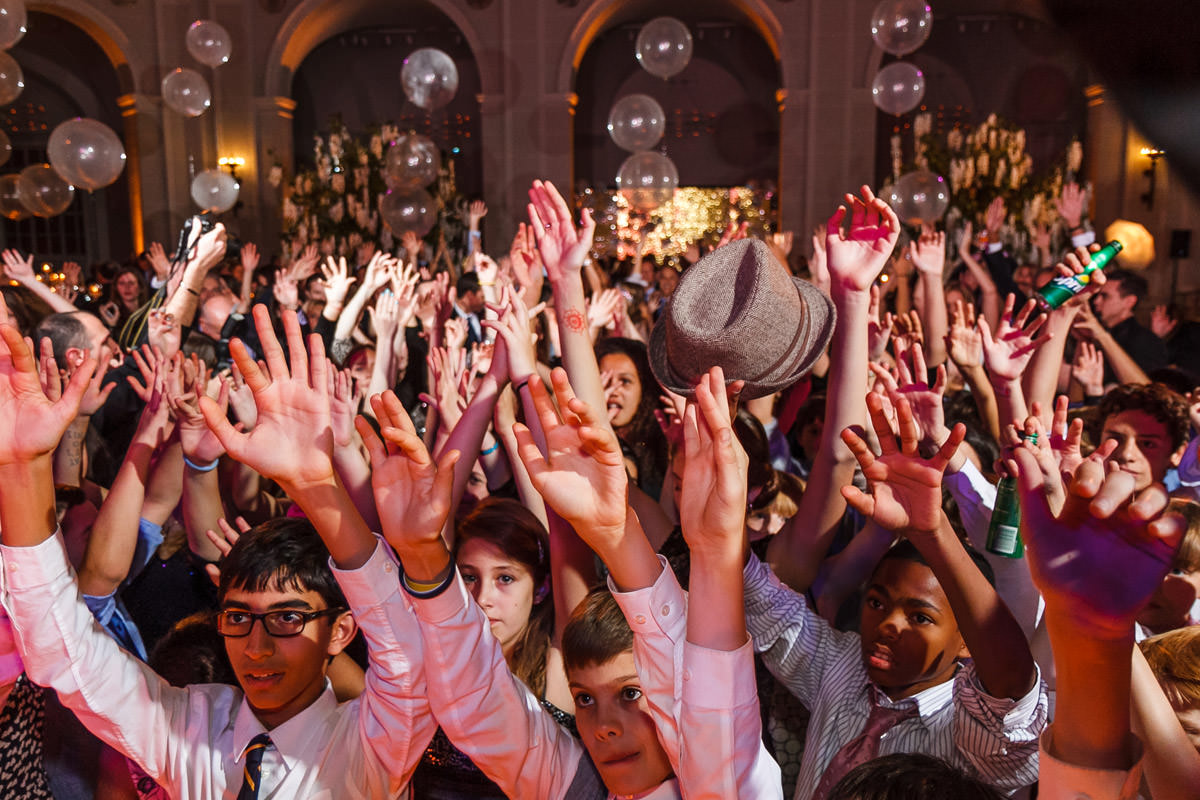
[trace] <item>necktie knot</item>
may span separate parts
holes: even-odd
[[[834,756],[824,771],[812,796],[812,800],[824,800],[838,781],[854,768],[877,757],[883,735],[906,719],[915,718],[920,713],[917,704],[912,702],[896,707],[880,705],[872,695],[870,711],[862,733],[845,744]]]
[[[237,800],[257,800],[260,780],[262,759],[271,742],[269,735],[264,732],[253,737],[244,751],[245,763],[243,781]]]

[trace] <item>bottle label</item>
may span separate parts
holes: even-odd
[[[1019,527],[1000,524],[993,526],[993,537],[987,548],[992,552],[1001,555],[1011,556],[1015,554],[1020,546],[1019,533]]]

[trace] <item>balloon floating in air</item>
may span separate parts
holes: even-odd
[[[190,25],[186,35],[186,46],[189,53],[198,61],[210,67],[216,67],[229,61],[232,48],[230,35],[224,27],[212,20],[197,20]]]
[[[679,182],[678,173],[676,167],[670,158],[657,152],[641,152],[629,156],[620,167],[617,178],[618,189],[635,210],[644,212],[650,211],[671,200]]]
[[[623,149],[633,152],[645,151],[655,146],[661,139],[665,130],[665,115],[661,106],[654,98],[644,94],[634,94],[623,97],[615,103],[610,113],[607,126],[608,131],[614,142]]]
[[[49,160],[56,172],[72,185],[90,191],[110,185],[119,177],[126,163],[126,155],[121,141],[108,126],[94,119],[78,118],[61,123],[51,132],[47,146]]]
[[[648,22],[641,28],[636,41],[636,56],[642,67],[652,74],[667,80],[682,71],[690,61],[693,50],[692,36],[684,23],[674,17],[659,17]]]
[[[211,93],[207,81],[196,71],[184,68],[177,68],[164,77],[161,88],[164,102],[175,111],[189,117],[197,117],[204,113],[211,105]]]
[[[423,48],[415,51],[405,59],[401,75],[403,89],[407,98],[416,105],[427,110],[432,110],[445,105],[453,99],[458,87],[459,78],[457,68],[453,59],[444,52],[434,48]]]
[[[233,208],[237,201],[240,187],[236,180],[224,170],[212,168],[198,173],[191,184],[191,195],[194,202],[204,210],[216,213],[221,213]]]
[[[872,98],[875,105],[884,112],[895,115],[903,114],[916,108],[924,97],[925,89],[925,81],[923,73],[913,64],[906,62],[894,62],[880,70],[875,77],[872,86]]]

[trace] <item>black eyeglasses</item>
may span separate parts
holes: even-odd
[[[325,616],[339,614],[347,610],[343,607],[335,607],[313,612],[286,609],[257,614],[248,611],[231,609],[220,611],[215,615],[217,632],[222,636],[228,638],[243,638],[251,633],[255,621],[261,620],[268,634],[277,638],[293,637],[301,634],[309,621]]]

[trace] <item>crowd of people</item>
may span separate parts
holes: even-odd
[[[70,264],[61,288],[38,280],[32,254],[4,251],[0,314],[0,796],[40,798],[783,798],[1193,798],[1200,772],[1200,358],[1195,323],[1164,307],[1138,323],[1146,280],[1123,269],[1094,272],[1082,293],[1052,311],[1038,304],[1040,286],[1086,271],[1096,244],[1080,189],[1068,185],[1059,204],[1061,254],[1046,233],[1029,262],[1006,252],[1002,203],[964,231],[908,231],[868,186],[844,198],[803,257],[792,233],[759,239],[732,225],[713,247],[697,242],[681,261],[592,258],[594,220],[574,213],[550,182],[534,181],[527,214],[506,252],[488,255],[478,227],[487,207],[472,203],[465,258],[454,264],[408,233],[395,255],[365,245],[348,258],[308,249],[281,265],[204,217],[191,220],[173,253],[157,243],[131,265],[103,267],[109,295],[76,297],[70,287],[101,275]],[[1002,554],[988,542],[992,516],[1019,497],[1021,546]]]

